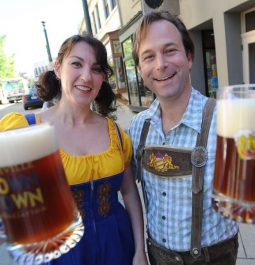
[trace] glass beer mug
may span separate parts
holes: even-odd
[[[77,209],[67,182],[58,149],[54,128],[48,124],[42,124],[19,129],[12,130],[0,133],[0,217],[2,220],[7,239],[7,249],[14,261],[19,264],[40,264],[56,258],[67,252],[78,243],[84,232],[84,227],[79,213]]]
[[[255,114],[255,84],[253,85],[237,85],[219,88],[217,92],[217,145],[215,169],[214,176],[213,207],[220,213],[237,221],[247,223],[255,223],[255,122],[254,118]]]

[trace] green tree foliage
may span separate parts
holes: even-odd
[[[9,56],[5,53],[4,46],[6,40],[6,36],[4,35],[2,36],[0,36],[0,78],[10,78],[15,77],[15,69],[14,65],[15,63],[14,58],[14,54],[13,54]]]
[[[135,65],[134,61],[132,57],[132,41],[130,37],[129,39],[128,39],[123,43],[123,47],[125,60],[125,64],[127,68],[133,68]]]

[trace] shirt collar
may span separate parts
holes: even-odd
[[[193,88],[192,87],[191,93],[187,107],[178,126],[182,124],[195,130],[199,133],[200,133],[201,128],[201,124],[203,109],[203,98],[199,92]],[[151,105],[147,112],[148,116],[155,125],[161,123],[161,112],[160,107],[159,100],[156,98]]]
[[[182,118],[181,123],[195,130],[199,133],[200,133],[201,129],[201,125],[203,110],[203,96],[198,91],[193,88],[192,87],[191,95],[186,109],[184,113]]]
[[[148,118],[150,118],[152,122],[152,123],[156,124],[161,123],[161,115],[160,104],[158,98],[156,98],[151,105],[148,110]]]

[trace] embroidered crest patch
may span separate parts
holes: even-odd
[[[156,152],[158,153],[151,153],[149,159],[148,166],[152,167],[153,168],[158,172],[166,172],[169,170],[175,169],[179,169],[179,167],[178,165],[174,165],[173,162],[172,157],[170,156],[166,153],[162,154],[164,153]]]

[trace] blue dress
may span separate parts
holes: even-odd
[[[72,191],[79,210],[82,216],[85,227],[85,232],[80,242],[71,250],[57,259],[45,264],[52,265],[132,265],[132,262],[134,254],[134,242],[132,229],[128,214],[122,205],[118,200],[118,194],[124,173],[121,173],[116,175],[109,177],[71,186]]]

